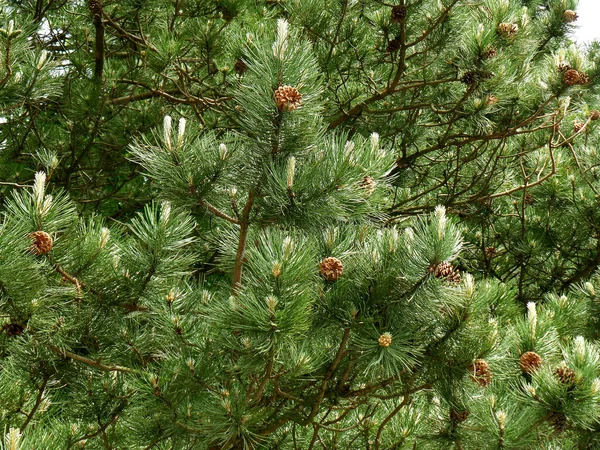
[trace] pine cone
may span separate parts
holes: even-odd
[[[567,71],[572,69],[573,68],[569,65],[565,63],[560,63],[558,67],[558,70],[561,72],[567,72]]]
[[[521,355],[520,360],[520,366],[522,371],[528,374],[532,374],[540,367],[542,363],[542,359],[539,354],[534,352],[530,351]]]
[[[334,257],[327,257],[321,261],[320,266],[320,272],[323,277],[328,281],[336,281],[342,276],[343,272],[343,266],[342,262],[338,259]]]
[[[390,346],[392,342],[392,338],[391,334],[386,332],[379,337],[378,340],[379,345],[383,347],[388,347]]]
[[[575,374],[573,370],[563,365],[555,369],[554,373],[557,378],[562,384],[569,385],[575,385]]]
[[[498,252],[496,248],[497,247],[491,246],[485,248],[485,256],[489,259],[491,259],[497,256]]]
[[[359,184],[359,185],[362,189],[366,190],[369,195],[373,193],[374,192],[376,187],[376,183],[372,177],[367,175],[363,177],[363,179]]]
[[[600,119],[600,111],[598,110],[593,110],[591,111],[590,112],[590,119],[594,121]]]
[[[497,28],[497,33],[505,37],[509,37],[513,36],[517,33],[519,28],[517,24],[513,23],[500,23]]]
[[[548,422],[554,429],[555,433],[560,434],[567,430],[568,426],[568,422],[566,417],[564,414],[557,412],[552,412],[548,417]]]
[[[234,68],[235,72],[241,75],[247,71],[249,69],[248,68],[247,64],[243,61],[239,59],[235,61]]]
[[[401,41],[397,39],[394,39],[389,41],[387,46],[386,49],[387,52],[392,53],[400,49],[401,45]]]
[[[37,231],[30,234],[30,236],[35,240],[31,247],[31,250],[38,255],[42,255],[46,254],[50,252],[53,246],[53,240],[50,234],[43,231]]]
[[[573,124],[573,128],[575,133],[577,133],[584,129],[586,124],[583,122],[575,121]]]
[[[574,69],[569,69],[564,72],[563,79],[564,83],[568,86],[573,86],[571,85],[579,84],[580,82],[581,77],[580,72]]]
[[[88,6],[90,11],[93,15],[101,15],[102,13],[102,4],[101,0],[89,0]]]
[[[3,326],[3,327],[9,337],[14,336],[22,335],[25,328],[22,324],[16,323],[8,323]]]
[[[495,48],[491,47],[487,48],[482,54],[483,59],[490,59],[496,56],[497,55],[497,51]]]
[[[532,205],[535,201],[535,200],[534,196],[530,193],[526,193],[525,196],[524,200],[526,205]]]
[[[578,19],[578,15],[575,11],[571,10],[566,10],[563,14],[563,20],[567,23],[571,23],[577,20]]]
[[[488,95],[485,100],[485,104],[489,106],[492,106],[498,103],[499,101],[498,97],[494,96],[496,95]]]
[[[468,85],[472,85],[476,82],[478,78],[475,72],[473,71],[467,71],[460,79],[460,81]]]
[[[584,85],[589,83],[590,81],[589,77],[586,73],[582,72],[579,72],[579,84]]]
[[[392,8],[391,19],[392,23],[401,23],[405,18],[407,14],[407,10],[406,6],[401,5],[397,5]]]
[[[296,88],[290,86],[284,85],[286,86],[281,86],[275,91],[274,95],[277,106],[280,111],[288,112],[292,111],[296,109],[302,105],[302,96]]]
[[[455,283],[459,283],[461,280],[461,276],[459,270],[454,267],[451,263],[445,262],[440,262],[442,263],[432,265],[429,270],[437,278],[442,279],[449,282]]]
[[[459,411],[451,407],[450,412],[450,420],[454,423],[461,423],[465,421],[466,421],[470,414],[470,411],[468,410]]]
[[[474,382],[478,383],[482,387],[488,386],[491,382],[492,377],[492,373],[486,361],[482,359],[476,359],[473,363],[468,369],[470,373],[470,379]]]

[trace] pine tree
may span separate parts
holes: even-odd
[[[594,111],[597,44],[584,53],[563,39],[576,17],[572,1],[494,1],[482,6],[453,1],[377,2],[255,1],[123,2],[123,8],[105,0],[76,3],[71,15],[55,1],[2,5],[8,24],[1,43],[16,69],[2,68],[14,89],[1,92],[19,105],[13,117],[8,101],[3,158],[10,162],[0,225],[0,416],[6,449],[107,448],[292,449],[415,448],[500,449],[594,448],[599,445],[600,363],[597,316],[600,275],[596,274]],[[9,51],[19,19],[40,25],[14,37],[19,52]],[[50,20],[48,36],[40,37],[44,17]],[[32,49],[56,45],[53,56]],[[28,46],[27,32],[42,40]],[[18,156],[30,150],[37,163]],[[25,84],[15,73],[30,73]]]

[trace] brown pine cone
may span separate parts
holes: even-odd
[[[363,179],[359,184],[360,187],[366,191],[369,195],[373,193],[374,192],[376,187],[376,183],[372,177],[367,175],[366,174]]]
[[[46,254],[50,252],[53,246],[53,240],[50,234],[42,230],[31,233],[30,236],[35,240],[31,246],[31,250],[38,255],[42,255]]]
[[[586,73],[582,72],[579,72],[579,82],[578,84],[584,85],[589,83],[590,81],[589,77]]]
[[[450,420],[454,423],[461,423],[465,421],[466,421],[470,414],[470,411],[468,410],[459,411],[451,407],[450,412]]]
[[[487,48],[482,54],[483,59],[490,59],[496,56],[497,55],[497,51],[495,48],[491,47]]]
[[[468,85],[473,85],[478,79],[477,74],[473,71],[467,71],[460,79],[460,81]]]
[[[485,248],[485,256],[489,259],[491,259],[497,256],[499,254],[496,248],[497,247],[491,246]]]
[[[564,72],[563,79],[565,85],[570,86],[581,83],[580,82],[581,78],[580,72],[574,69],[569,69]]]
[[[585,128],[585,122],[583,122],[575,121],[573,124],[573,128],[575,133],[578,133]]]
[[[470,379],[478,384],[482,387],[487,387],[491,382],[492,377],[492,373],[486,361],[482,359],[476,359],[473,363],[468,369],[470,375]]]
[[[485,100],[485,104],[488,106],[492,106],[498,103],[499,101],[498,97],[490,94],[490,95],[487,96]]]
[[[590,119],[594,121],[600,119],[600,111],[598,110],[593,110],[591,111],[590,112]]]
[[[525,196],[524,201],[526,205],[532,205],[535,201],[535,200],[534,196],[530,193],[526,193]]]
[[[517,33],[519,28],[517,24],[513,23],[500,23],[497,28],[497,33],[505,37],[509,37],[513,36]]]
[[[14,336],[22,335],[25,328],[22,324],[18,323],[8,323],[3,326],[3,327],[9,337]]]
[[[554,429],[555,433],[559,434],[562,433],[568,429],[568,422],[566,417],[564,414],[557,412],[552,412],[548,417],[547,421]]]
[[[569,385],[574,385],[576,380],[575,381],[576,376],[573,370],[563,365],[555,369],[554,373],[557,378],[562,384]]]
[[[429,270],[435,277],[449,282],[456,283],[460,283],[461,279],[460,271],[454,267],[451,263],[445,262],[440,262],[442,263],[432,265]]]
[[[558,69],[559,71],[564,73],[565,72],[572,69],[573,68],[569,65],[565,63],[561,63],[558,65]]]
[[[281,86],[275,91],[274,95],[277,106],[279,110],[285,112],[289,112],[293,111],[302,105],[302,96],[296,88],[290,86],[284,85],[286,86]]]
[[[401,5],[397,5],[392,8],[391,19],[392,23],[401,23],[405,18],[407,14],[407,10],[406,6]]]
[[[379,337],[378,340],[379,345],[383,347],[388,347],[390,346],[392,342],[392,338],[391,334],[386,332]]]
[[[571,23],[577,20],[579,16],[578,15],[575,11],[571,10],[566,10],[563,14],[563,20],[567,23]]]
[[[397,39],[393,39],[388,42],[386,49],[387,52],[391,53],[395,52],[400,49],[401,45],[401,41]]]
[[[249,69],[248,68],[247,64],[243,61],[239,59],[235,61],[234,68],[235,72],[241,75],[247,71]]]
[[[320,266],[320,272],[323,277],[328,281],[336,281],[342,276],[343,272],[343,266],[342,262],[338,259],[334,257],[327,257],[321,261]]]
[[[528,374],[532,374],[540,367],[542,363],[542,359],[539,354],[535,353],[536,352],[529,351],[520,356],[520,366],[522,371]]]

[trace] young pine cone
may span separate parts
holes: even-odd
[[[554,373],[556,377],[562,384],[571,386],[575,384],[575,374],[573,370],[563,365],[555,369]]]
[[[461,276],[459,270],[457,269],[451,264],[447,262],[443,262],[431,266],[429,270],[435,277],[449,282],[455,283],[459,283],[461,280]]]
[[[302,96],[296,88],[290,86],[284,85],[286,86],[281,86],[275,91],[274,95],[277,106],[280,111],[287,112],[293,111],[302,105]]]
[[[575,11],[571,10],[566,10],[563,14],[563,20],[567,23],[571,23],[577,20],[578,19],[578,15]]]
[[[523,372],[528,374],[532,374],[540,367],[542,363],[542,359],[539,354],[535,353],[536,352],[529,351],[520,356],[520,367]]]
[[[342,276],[343,272],[343,266],[342,262],[338,259],[334,257],[327,257],[321,261],[320,266],[320,272],[323,277],[328,281],[336,281]]]
[[[500,23],[497,28],[497,33],[505,37],[509,37],[513,36],[517,33],[519,28],[517,24],[513,23]]]
[[[401,5],[397,5],[392,8],[391,19],[392,23],[401,23],[405,18],[407,14],[407,10],[406,6]]]
[[[380,346],[384,347],[388,347],[391,345],[392,341],[392,337],[390,333],[384,333],[378,338],[378,342]]]
[[[42,255],[46,254],[50,252],[53,246],[53,240],[50,234],[46,232],[42,231],[37,231],[30,234],[30,236],[35,240],[31,246],[31,250],[38,255]]]
[[[470,379],[474,382],[478,384],[482,387],[487,387],[491,382],[492,377],[492,373],[486,361],[482,359],[476,359],[473,363],[468,369],[470,373]]]
[[[488,106],[492,106],[497,104],[499,102],[499,98],[496,96],[491,94],[487,96],[485,100],[485,104]]]

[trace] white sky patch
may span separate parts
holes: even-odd
[[[577,12],[579,16],[578,20],[574,23],[577,27],[574,36],[575,39],[578,43],[583,44],[589,43],[594,40],[600,40],[600,0],[579,0],[579,5],[577,9]]]

